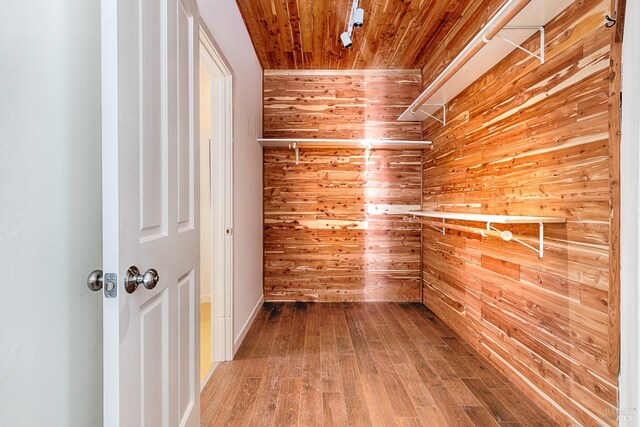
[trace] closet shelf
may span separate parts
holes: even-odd
[[[299,165],[299,152],[300,148],[358,148],[365,149],[365,153],[366,163],[368,164],[373,150],[377,148],[399,150],[408,149],[419,150],[428,148],[432,145],[431,141],[418,141],[398,140],[376,139],[314,139],[304,138],[270,139],[262,138],[257,140],[262,147],[287,147],[295,151],[295,162]]]
[[[280,139],[274,138],[262,138],[257,140],[262,147],[285,147],[294,148],[293,144],[300,148],[364,148],[405,149],[425,149],[431,147],[431,141],[415,141],[401,140],[379,139],[336,139],[292,138]]]
[[[413,215],[414,220],[420,217],[427,218],[438,219],[442,222],[428,221],[425,222],[419,221],[424,225],[430,226],[445,235],[446,229],[450,229],[479,234],[485,237],[491,236],[500,238],[506,241],[514,241],[536,252],[541,260],[544,256],[544,224],[551,223],[566,223],[566,218],[554,217],[530,216],[519,216],[479,214],[456,212],[422,211],[409,211],[408,214]],[[525,242],[515,238],[511,232],[507,230],[500,230],[492,224],[539,224],[539,242],[538,249]],[[482,222],[486,223],[486,229],[470,227],[466,226],[446,223],[447,220],[455,220],[477,222]],[[405,216],[406,221],[415,222],[410,218]]]
[[[409,211],[409,214],[422,217],[428,217],[440,219],[463,220],[467,221],[482,222],[501,224],[521,224],[544,223],[566,223],[566,218],[554,217],[530,216],[521,216],[499,215],[481,214],[448,212],[430,211]]]
[[[398,121],[416,121],[421,122],[430,117],[446,125],[446,104],[516,49],[520,49],[544,64],[545,59],[544,52],[545,39],[544,26],[569,6],[574,0],[508,0],[504,5],[434,80],[430,83],[416,100],[403,112]],[[524,49],[521,44],[539,31],[541,47],[537,53]],[[439,110],[443,111],[436,116],[433,115]]]

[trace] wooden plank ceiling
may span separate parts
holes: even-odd
[[[352,49],[344,49],[339,40],[340,34],[346,30],[352,0],[236,0],[239,6],[263,69],[422,69],[427,62],[452,35],[456,26],[470,16],[485,22],[506,0],[361,0],[360,5],[365,11],[365,21],[362,29],[354,29]]]

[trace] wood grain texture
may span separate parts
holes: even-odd
[[[264,78],[264,138],[333,138],[356,139],[360,138],[410,140],[422,140],[422,128],[420,123],[397,122],[397,118],[419,94],[421,77],[419,71],[399,70],[384,72],[373,70],[353,72],[326,72],[266,71]]]
[[[368,165],[365,160],[364,149],[300,149],[300,162],[296,166],[293,151],[285,148],[264,148],[264,294],[266,300],[340,301],[421,301],[421,264],[420,225],[403,222],[404,211],[420,206],[421,190],[421,151],[397,150],[374,150]]]
[[[351,0],[236,0],[263,69],[397,69],[422,68],[447,39],[452,28],[469,17],[491,17],[487,13],[493,4],[505,0],[461,0],[445,1],[439,0],[399,1],[360,0],[360,5],[365,11],[364,27],[353,31],[353,48],[344,50],[339,40],[340,34],[346,30],[351,6]]]
[[[604,15],[609,12],[609,0],[578,0],[546,27],[547,60],[544,65],[520,52],[514,52],[448,104],[448,126],[425,120],[425,139],[433,140],[433,149],[423,154],[423,208],[491,214],[565,216],[568,224],[546,224],[545,258],[541,261],[534,252],[518,244],[449,230],[445,236],[425,227],[423,235],[423,292],[426,305],[562,424],[571,420],[582,425],[614,425],[617,404],[618,310],[617,248],[619,195],[618,190],[617,105],[619,50],[612,46],[614,29],[604,29]],[[537,226],[513,225],[503,226],[528,243],[537,244]],[[483,400],[491,414],[504,413],[501,408]],[[524,47],[536,51],[539,41],[531,38]],[[472,391],[482,389],[477,383],[465,382]]]
[[[265,303],[233,361],[221,363],[202,392],[202,426],[280,426],[284,425],[353,426],[496,426],[502,425],[550,427],[556,425],[543,411],[487,363],[438,318],[422,304],[372,303]]]

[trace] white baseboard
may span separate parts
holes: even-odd
[[[233,353],[235,357],[235,355],[245,338],[250,328],[258,314],[261,308],[264,303],[264,296],[262,295],[258,301],[251,314],[249,318],[245,323],[242,328],[238,337],[235,339]]]
[[[209,303],[209,305],[212,301],[212,297],[209,295],[201,295],[200,298],[200,303],[202,304]]]
[[[213,365],[212,367],[202,380],[200,390],[202,392],[213,375],[213,374],[219,365],[221,363],[216,361]]]

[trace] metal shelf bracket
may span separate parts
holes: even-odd
[[[365,152],[365,164],[368,165],[373,151],[373,148],[371,143],[369,143],[366,145]]]
[[[295,142],[291,144],[290,143],[289,148],[295,150],[295,161],[296,165],[299,165],[299,148],[296,142]]]
[[[436,231],[441,232],[443,236],[446,235],[446,228],[444,227],[440,228],[430,224],[429,226],[436,230]],[[417,221],[420,222],[420,218],[419,220],[418,216],[414,215],[413,217],[413,221]],[[444,226],[446,220],[443,217],[442,222]]]
[[[511,240],[516,242],[532,250],[537,253],[540,259],[544,259],[544,223],[539,223],[539,247],[537,248],[521,240],[511,236],[510,238],[504,240]],[[491,222],[487,222],[487,229],[500,232],[504,232],[493,226]]]
[[[446,126],[447,121],[446,116],[446,104],[426,104],[422,106],[437,106],[441,107],[442,111],[442,119],[439,118],[431,114],[421,111],[421,112],[425,114],[429,117],[437,121],[443,125],[444,126]],[[420,111],[420,109],[419,108],[416,112]]]
[[[505,26],[502,30],[511,30],[534,29],[538,29],[540,36],[540,54],[538,55],[528,50],[508,39],[498,34],[494,36],[508,43],[518,49],[539,60],[541,64],[545,64],[545,30],[544,26]],[[490,43],[493,39],[487,39],[485,35],[482,40],[486,43]]]

